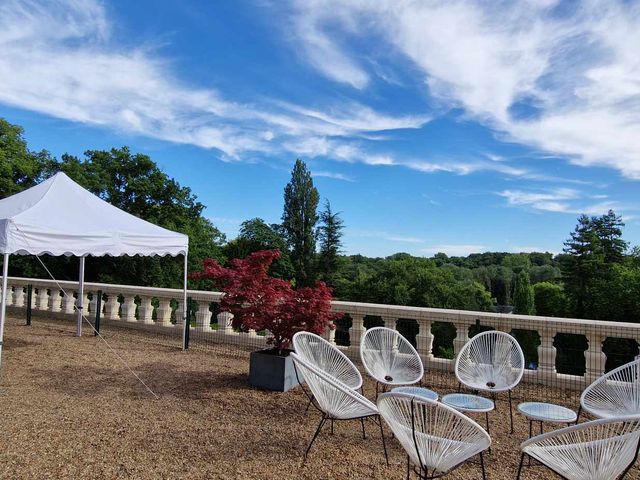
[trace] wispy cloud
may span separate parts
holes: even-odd
[[[180,79],[171,67],[171,59],[162,56],[156,49],[123,47],[111,34],[113,22],[102,3],[95,0],[6,0],[0,4],[0,103],[31,110],[67,120],[117,129],[126,132],[221,151],[228,159],[237,160],[254,152],[273,154],[286,151],[287,142],[304,142],[317,137],[354,138],[402,128],[417,128],[429,120],[422,115],[393,116],[378,112],[355,101],[341,101],[340,106],[325,105],[317,109],[267,99],[251,104],[232,101],[229,95],[214,89],[193,86]]]
[[[372,51],[393,51],[407,58],[422,72],[430,94],[447,107],[462,107],[466,113],[510,139],[562,156],[579,165],[612,167],[631,179],[640,179],[640,58],[637,54],[640,43],[640,2],[597,0],[559,5],[555,2],[477,2],[470,0],[419,2],[388,0],[343,2],[335,0],[297,0],[298,14],[294,22],[301,26],[299,37],[312,64],[330,78],[362,89],[372,80],[365,63],[352,54],[348,46],[365,38]],[[331,62],[320,63],[316,60],[326,53],[342,68],[333,69]],[[325,41],[330,46],[329,50],[321,48]]]
[[[315,177],[324,177],[338,180],[350,182],[355,182],[352,178],[347,175],[341,173],[328,171],[315,171],[311,173]]]
[[[542,211],[577,214],[598,215],[605,213],[610,209],[616,210],[619,212],[625,207],[616,201],[606,201],[594,203],[587,203],[586,200],[594,197],[585,194],[578,190],[566,188],[559,188],[543,191],[504,190],[496,193],[500,196],[506,198],[509,205],[518,206],[522,206]],[[602,197],[600,194],[595,197]]]

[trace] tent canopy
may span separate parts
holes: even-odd
[[[186,255],[188,251],[188,236],[162,228],[125,212],[102,200],[73,181],[65,174],[60,172],[40,184],[0,201],[0,254],[40,254],[84,256],[103,256],[140,255],[145,256]]]

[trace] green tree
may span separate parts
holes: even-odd
[[[282,218],[282,227],[291,252],[291,258],[294,270],[294,277],[297,286],[308,286],[314,283],[315,278],[314,271],[314,263],[316,246],[315,227],[318,220],[317,208],[319,200],[319,194],[313,183],[311,175],[304,162],[298,159],[292,171],[291,179],[285,188],[284,195],[284,210]]]
[[[601,252],[600,241],[597,235],[593,219],[584,214],[578,218],[578,223],[568,240],[564,242],[564,252],[570,256],[564,259],[563,263],[566,288],[572,300],[574,314],[579,318],[584,318],[586,313],[587,287],[590,281],[597,273],[604,260]]]
[[[339,256],[342,246],[342,232],[344,228],[344,223],[337,212],[332,211],[330,203],[327,199],[324,209],[320,214],[320,224],[317,235],[320,243],[318,266],[318,272],[323,280],[333,286],[335,282],[335,278],[339,264]]]
[[[535,307],[537,315],[555,317],[560,317],[565,316],[567,312],[568,302],[562,286],[560,285],[548,282],[540,282],[533,286],[535,302]]]
[[[23,128],[12,124],[0,117],[0,198],[4,198],[19,192],[36,184],[45,179],[46,172],[54,161],[47,151],[35,152],[30,151],[23,136]]]
[[[269,272],[273,277],[289,280],[293,279],[293,268],[287,246],[285,240],[278,230],[277,225],[270,225],[260,218],[254,218],[241,223],[239,235],[233,240],[229,242],[223,247],[222,251],[225,257],[229,259],[238,258],[245,258],[250,254],[262,250],[279,250],[281,253],[281,257],[272,264]]]
[[[526,270],[522,270],[516,275],[514,286],[514,313],[520,314],[531,315],[535,314],[534,292],[531,286],[528,273]]]
[[[621,217],[616,215],[613,210],[609,210],[607,214],[592,219],[595,232],[598,238],[605,264],[621,263],[628,245],[622,238],[622,228],[625,225]]]

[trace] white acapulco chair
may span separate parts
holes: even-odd
[[[578,417],[583,410],[597,417],[602,418],[640,416],[640,358],[621,366],[607,373],[596,380],[584,390],[581,396]]]
[[[322,413],[322,417],[313,437],[304,454],[305,459],[327,420],[331,421],[333,431],[333,421],[361,420],[363,437],[365,439],[364,420],[370,418],[379,426],[386,463],[389,465],[381,419],[376,405],[360,394],[332,376],[324,372],[295,353],[291,353],[295,368],[302,373],[307,384],[314,396],[319,409]]]
[[[524,373],[524,356],[521,348],[515,338],[507,333],[496,331],[487,331],[476,335],[463,346],[455,361],[455,373],[459,383],[473,390],[494,393],[508,391],[511,432],[513,434],[513,418],[511,390],[517,386],[521,380]]]
[[[600,419],[560,429],[531,438],[521,444],[522,453],[517,478],[519,480],[522,471],[525,455],[537,460],[566,480],[621,480],[637,460],[640,443],[640,418],[627,418]]]
[[[486,478],[484,466],[483,452],[491,446],[491,439],[487,432],[477,423],[463,414],[444,404],[431,400],[404,393],[389,392],[381,394],[377,403],[381,415],[407,453],[407,479],[409,479],[412,463],[414,472],[422,480],[438,478],[443,476],[455,469],[474,456],[479,455],[482,472],[482,479]]]
[[[297,332],[293,337],[293,346],[296,353],[304,360],[326,373],[332,376],[347,386],[355,390],[361,389],[363,382],[362,376],[356,367],[346,355],[325,339],[311,332]],[[309,403],[307,406],[307,411],[313,400],[313,396],[309,395]]]
[[[376,397],[377,399],[379,383],[383,385],[383,389],[389,386],[409,385],[421,382],[424,374],[424,366],[418,353],[408,340],[395,330],[384,327],[374,327],[366,331],[361,340],[360,354],[363,365],[368,374],[376,380]]]

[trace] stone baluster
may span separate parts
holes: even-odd
[[[153,307],[152,302],[153,298],[150,296],[141,296],[141,301],[139,309],[139,321],[146,324],[153,324],[153,311],[154,307]]]
[[[74,291],[70,289],[66,290],[67,294],[63,299],[62,303],[63,313],[68,314],[75,314],[75,308],[74,308],[76,300],[74,296]]]
[[[323,334],[323,338],[333,345],[335,345],[335,335],[336,329],[331,329],[327,328]]]
[[[7,307],[9,307],[13,306],[13,287],[14,286],[9,283],[7,283],[7,295],[6,297]],[[0,290],[2,290],[1,287]]]
[[[105,319],[110,320],[119,320],[120,318],[119,314],[120,304],[118,301],[118,295],[115,293],[107,293],[107,299],[104,305],[104,313]]]
[[[454,354],[457,355],[465,344],[469,341],[468,333],[471,323],[467,322],[453,322],[456,329],[456,336],[453,342],[454,350]]]
[[[360,350],[361,339],[365,332],[364,321],[365,315],[361,314],[349,314],[352,320],[352,324],[349,330],[349,339],[350,345],[349,350],[357,354]]]
[[[136,310],[135,297],[133,294],[128,294],[124,296],[124,301],[122,305],[122,320],[129,322],[137,322],[135,315]]]
[[[172,311],[171,304],[171,299],[167,298],[159,298],[159,305],[156,311],[156,324],[163,326],[171,326],[171,315]]]
[[[181,298],[177,300],[177,307],[175,313],[175,318],[176,322],[175,326],[180,328],[184,328],[184,317],[185,313],[184,306],[184,302],[182,298]]]
[[[91,304],[93,302],[89,299],[89,295],[93,292],[87,290],[85,286],[85,288],[83,294],[83,314],[85,318],[89,319],[91,313],[95,312],[95,306]]]
[[[221,312],[217,315],[218,325],[218,331],[223,333],[232,332],[231,322],[233,318],[233,314],[229,312]]]
[[[418,320],[419,327],[419,331],[416,337],[417,350],[422,357],[432,357],[432,349],[434,337],[431,331],[431,321],[427,320]]]
[[[34,287],[33,298],[33,308],[36,310],[46,311],[48,307],[49,297],[47,289],[43,287],[37,287],[37,295]]]
[[[89,307],[90,312],[92,313],[92,317],[95,318],[97,310],[98,298],[98,292],[96,291],[97,292],[93,292],[92,298],[90,302],[87,304]],[[104,305],[101,301],[101,309],[103,309]]]
[[[24,287],[21,285],[17,285],[14,287],[13,296],[12,294],[13,300],[13,306],[21,308],[25,306],[25,300]]]
[[[211,326],[212,313],[209,307],[210,307],[209,303],[205,300],[198,300],[198,310],[196,313],[196,330],[201,331],[211,331]]]
[[[586,362],[585,379],[586,383],[590,383],[597,378],[604,374],[606,360],[606,356],[602,350],[602,344],[605,339],[605,337],[601,334],[590,333],[586,335],[588,342],[588,347],[584,354]]]
[[[555,377],[557,372],[556,367],[556,357],[557,351],[553,344],[556,333],[556,330],[545,329],[540,332],[540,344],[538,347],[538,371],[542,376]]]
[[[59,313],[62,309],[62,290],[57,288],[51,290],[49,301],[49,310],[54,313]]]

